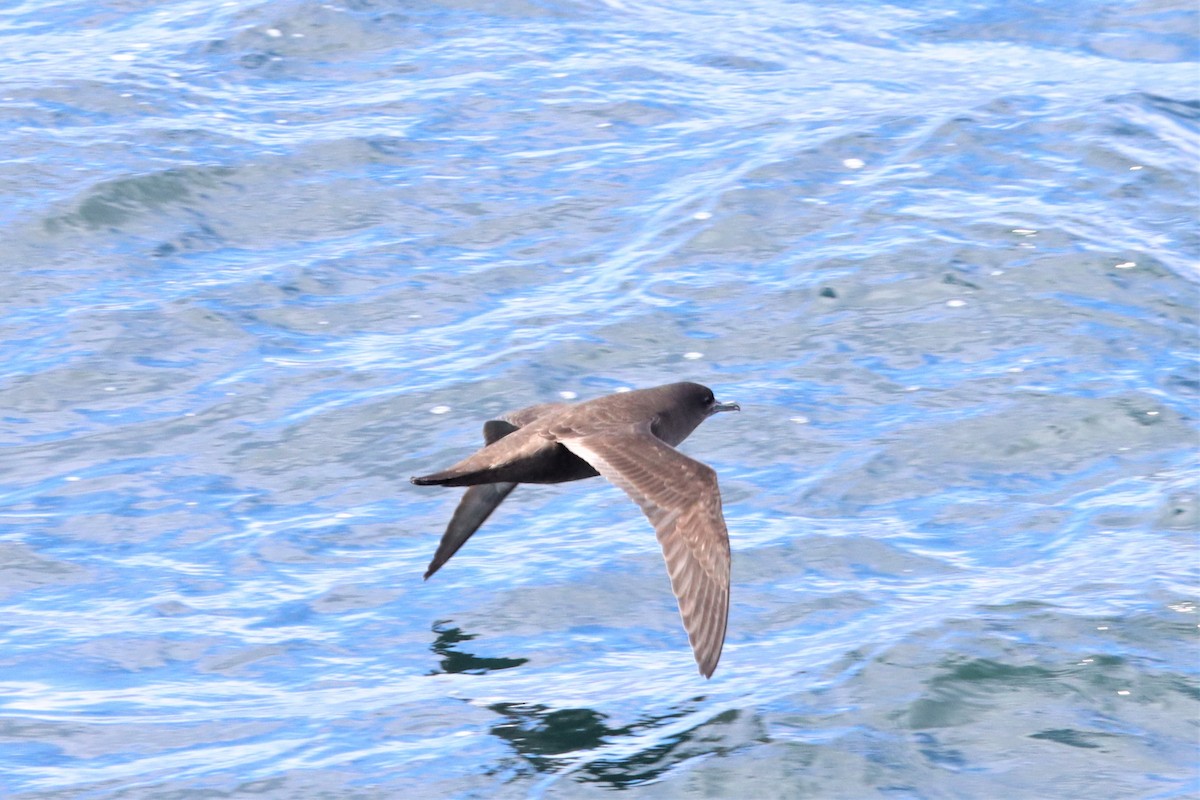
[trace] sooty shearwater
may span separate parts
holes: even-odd
[[[707,678],[712,676],[720,657],[726,632],[730,584],[730,549],[715,470],[673,449],[708,417],[717,412],[741,410],[736,403],[718,403],[709,387],[685,382],[611,395],[576,404],[554,403],[535,405],[505,415],[484,424],[485,447],[446,470],[410,479],[417,485],[468,486],[424,576],[427,580],[462,546],[518,483],[562,483],[601,475],[623,490],[643,511],[655,528],[681,615],[699,670]]]

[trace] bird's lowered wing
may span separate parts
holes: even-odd
[[[726,632],[730,583],[730,553],[728,535],[722,512],[716,473],[708,466],[686,456],[651,434],[648,425],[583,433],[567,429],[552,431],[555,439],[621,489],[640,506],[656,530],[679,609],[699,670],[706,678],[711,676],[719,661]]]

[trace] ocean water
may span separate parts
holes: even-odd
[[[0,6],[0,515],[0,796],[7,798],[707,798],[1180,798],[1200,796],[1197,423],[1200,388],[1200,11],[1171,0],[677,3],[567,0],[252,2],[42,0]],[[459,494],[407,483],[476,449],[482,422],[509,409],[684,379],[703,381],[744,410],[709,420],[680,449],[718,469],[734,558],[729,640],[712,681],[697,675],[650,525],[620,491],[601,480],[519,489],[438,576],[420,579]]]

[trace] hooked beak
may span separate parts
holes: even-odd
[[[735,402],[728,402],[724,403],[718,402],[713,404],[710,414],[727,411],[740,411],[740,405]]]

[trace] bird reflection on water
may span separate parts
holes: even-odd
[[[567,771],[582,780],[620,789],[652,781],[682,761],[696,754],[691,751],[699,745],[699,731],[715,722],[731,722],[738,712],[728,712],[688,730],[672,735],[648,737],[654,744],[623,757],[589,758],[589,752],[608,750],[616,743],[642,737],[694,713],[705,698],[697,697],[686,705],[666,714],[645,717],[627,725],[609,725],[608,716],[588,708],[551,708],[540,703],[504,702],[490,704],[486,708],[503,718],[488,728],[491,734],[511,746],[515,756],[512,765],[516,771],[563,775]],[[440,659],[440,667],[428,674],[465,674],[478,675],[524,665],[528,658],[487,657],[460,651],[459,646],[476,638],[478,634],[468,633],[442,619],[432,626],[436,637],[430,648]]]
[[[467,634],[457,627],[450,627],[447,621],[434,622],[433,631],[437,636],[431,647],[432,651],[441,657],[440,669],[433,670],[428,674],[481,674],[521,666],[529,661],[524,658],[480,657],[471,653],[461,652],[455,649],[456,645],[476,638],[478,634]]]
[[[654,781],[680,763],[696,756],[698,748],[711,752],[723,750],[700,731],[710,729],[713,722],[733,721],[738,712],[725,712],[706,722],[675,734],[651,733],[695,712],[702,697],[671,713],[644,717],[628,725],[610,726],[606,715],[587,708],[550,709],[540,704],[518,703],[498,703],[488,706],[507,720],[491,727],[490,732],[511,745],[523,762],[538,773],[572,774],[575,780],[598,783],[614,789],[621,789]],[[628,753],[623,757],[593,757],[589,751],[612,752],[616,750]],[[621,748],[621,739],[627,743],[651,741],[652,746]]]

